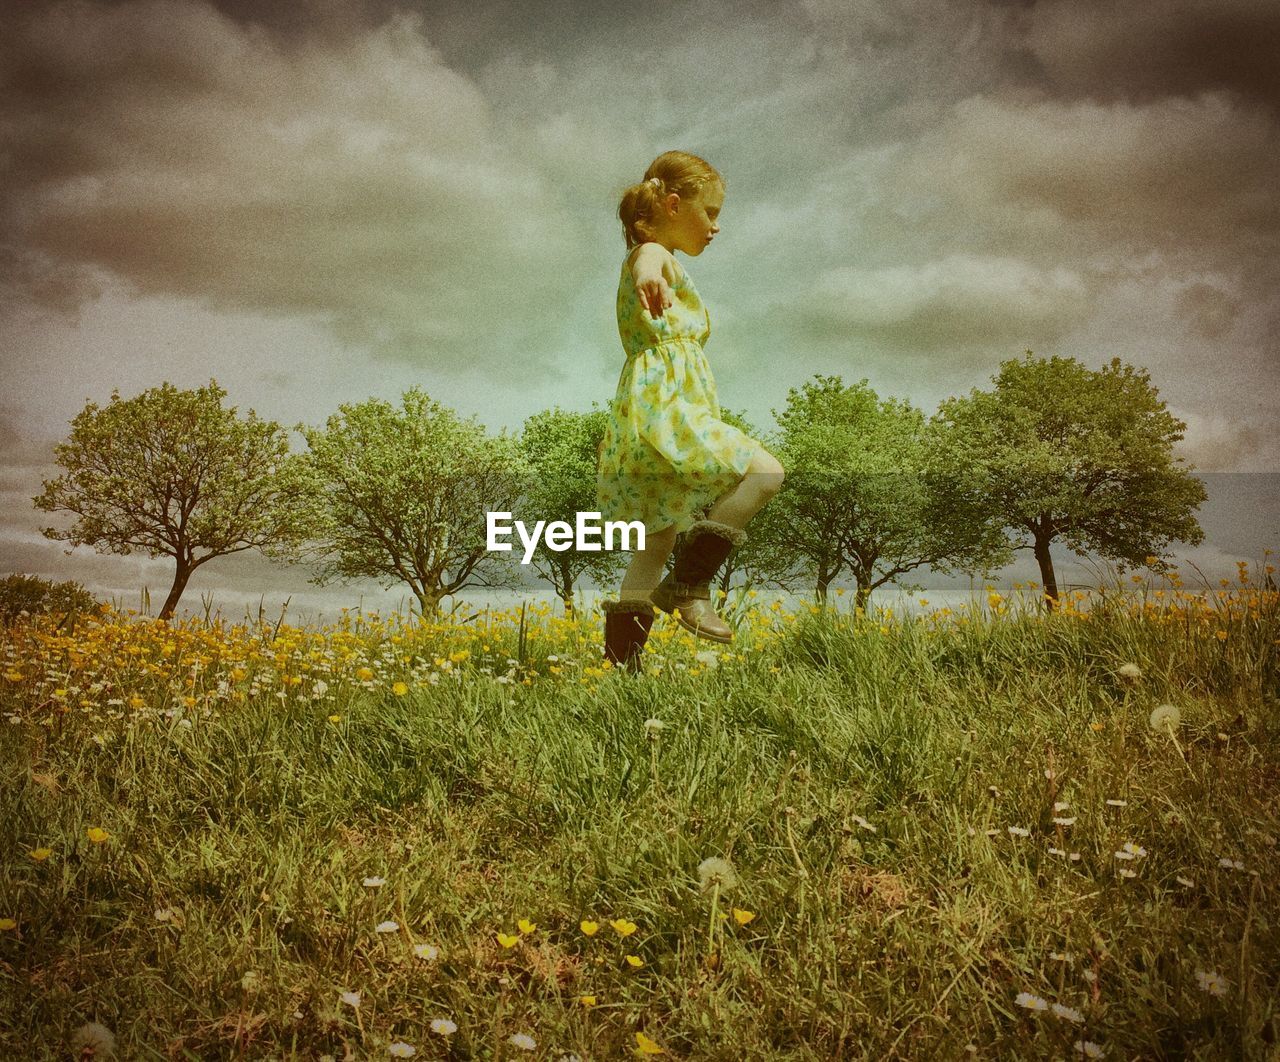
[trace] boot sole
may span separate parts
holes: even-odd
[[[679,614],[676,617],[678,623],[683,627],[700,638],[716,642],[722,644],[728,644],[732,642],[733,638],[732,632],[727,636],[721,636],[713,633],[706,629],[685,621]]]

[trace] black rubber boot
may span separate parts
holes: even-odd
[[[626,600],[601,602],[605,617],[605,641],[604,658],[616,666],[624,667],[634,675],[641,670],[641,656],[656,615],[654,608],[648,600]]]
[[[723,643],[731,642],[734,632],[716,613],[710,603],[710,583],[732,550],[746,541],[746,532],[715,521],[701,520],[690,526],[684,546],[672,569],[650,596],[654,605],[666,612],[675,614],[680,623],[699,637]]]

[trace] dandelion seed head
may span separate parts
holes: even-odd
[[[1180,710],[1172,704],[1163,704],[1156,707],[1151,713],[1149,719],[1149,724],[1152,730],[1172,735],[1180,723]]]
[[[90,1022],[79,1027],[72,1035],[70,1045],[73,1056],[78,1059],[92,1058],[99,1059],[112,1057],[115,1047],[115,1036],[106,1026],[96,1022]]]
[[[654,739],[660,736],[661,732],[666,725],[660,718],[652,717],[645,721],[644,728],[647,737]]]
[[[361,993],[354,991],[343,991],[340,995],[340,1000],[344,1003],[354,1008],[359,1008],[361,1001]]]
[[[727,860],[717,857],[708,857],[699,864],[697,872],[701,888],[704,892],[717,885],[722,890],[727,890],[736,886],[737,882],[736,872],[731,864]]]
[[[1135,683],[1142,678],[1142,670],[1136,663],[1128,662],[1121,665],[1117,670],[1117,674],[1125,683]]]

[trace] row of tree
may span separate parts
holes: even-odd
[[[414,388],[396,405],[377,399],[341,406],[322,428],[298,425],[307,451],[292,453],[284,427],[222,405],[227,393],[213,381],[206,387],[183,391],[167,383],[132,398],[85,405],[55,456],[64,474],[44,483],[36,507],[75,516],[70,527],[44,529],[45,536],[111,553],[171,557],[175,578],[160,615],[171,617],[194,570],[214,558],[252,549],[310,567],[314,583],[364,577],[411,588],[424,614],[469,587],[517,586],[523,575],[512,554],[487,551],[485,512],[510,511],[523,521],[574,521],[576,513],[596,510],[596,456],[608,413],[550,410],[531,415],[519,434],[490,433]],[[774,432],[762,434],[733,412],[724,417],[764,442],[788,470],[782,491],[751,524],[749,539],[721,572],[722,587],[735,581],[794,590],[810,585],[821,599],[836,579],[852,578],[862,604],[873,590],[925,567],[944,572],[987,572],[1008,562],[1018,548],[1034,551],[1049,604],[1059,596],[1049,545],[1055,542],[1129,566],[1142,566],[1177,542],[1199,543],[1203,536],[1194,514],[1206,494],[1174,449],[1186,426],[1169,413],[1145,371],[1114,360],[1098,371],[1069,358],[1037,358],[1029,352],[1002,364],[991,388],[947,400],[931,418],[905,400],[879,398],[865,381],[847,385],[837,376],[820,376],[789,392]],[[617,578],[627,558],[617,553],[554,551],[541,544],[530,565],[569,607],[583,578],[602,586]]]

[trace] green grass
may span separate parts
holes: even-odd
[[[1274,598],[1232,621],[1225,642],[1197,627],[1102,611],[1090,619],[1013,614],[957,625],[852,623],[846,616],[805,616],[759,649],[708,670],[502,686],[475,672],[400,696],[344,684],[330,707],[264,693],[184,725],[157,712],[116,723],[42,711],[16,691],[0,695],[0,812],[4,865],[0,910],[19,924],[0,936],[0,1056],[63,1059],[75,1028],[94,1019],[113,1029],[124,1058],[385,1058],[396,1039],[415,1045],[418,1058],[626,1058],[642,1030],[671,1056],[695,1059],[970,1058],[1077,1058],[1075,1040],[1104,1044],[1108,1058],[1274,1058],[1280,1026],[1280,885],[1280,747]],[[731,917],[710,940],[712,895],[699,887],[698,864],[710,855],[730,859],[739,881],[716,898],[717,909],[755,912],[744,926]],[[1182,710],[1176,741],[1148,726],[1150,709],[1166,701]],[[1080,1011],[1083,1024],[1017,1005],[1023,991]],[[1201,988],[1196,971],[1215,971],[1228,983],[1221,997]],[[1143,681],[1127,687],[1115,672],[1127,660],[1143,667]],[[689,660],[675,639],[654,647],[656,659]],[[1067,801],[1074,826],[1053,825],[1056,801]],[[1127,864],[1113,855],[1127,841],[1147,851]],[[427,1028],[439,1016],[459,1027],[447,1040]],[[538,1041],[531,1054],[507,1042],[521,1031]],[[413,956],[412,943],[438,946],[434,962]],[[608,924],[615,917],[638,925],[625,940]],[[502,632],[495,652],[515,652],[514,632]],[[91,825],[111,832],[105,844],[86,840]],[[341,991],[360,991],[359,1010],[339,1001]],[[508,950],[494,940],[499,930],[522,938]],[[581,661],[595,664],[599,642],[583,646]],[[582,918],[601,923],[594,938],[578,929]],[[42,845],[55,854],[41,863],[27,854]],[[643,724],[665,722],[656,742]]]

